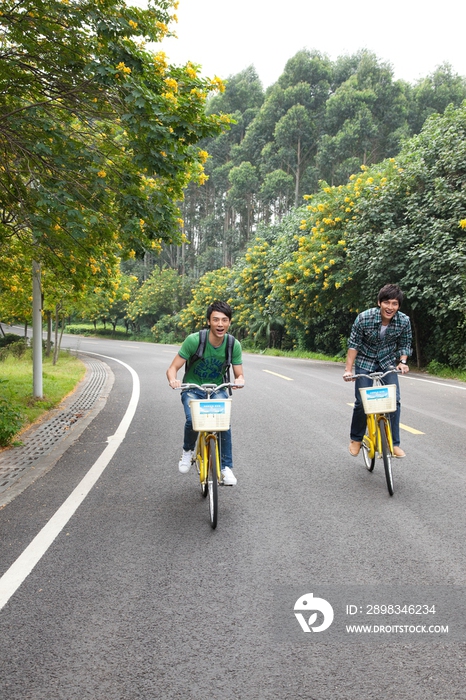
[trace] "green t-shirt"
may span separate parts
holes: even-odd
[[[218,348],[214,348],[207,338],[203,357],[194,364],[187,373],[184,379],[185,383],[194,383],[198,384],[209,383],[218,385],[223,383],[222,369],[226,360],[226,336],[222,344]],[[183,359],[188,360],[191,356],[195,354],[199,344],[199,331],[188,336],[183,343],[178,353]],[[242,365],[242,351],[240,342],[235,339],[232,354],[232,365]]]

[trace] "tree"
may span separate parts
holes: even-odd
[[[206,326],[206,312],[209,305],[217,300],[227,301],[234,307],[234,298],[232,298],[232,291],[231,284],[233,277],[232,270],[227,268],[221,268],[214,271],[208,272],[201,277],[193,291],[191,300],[186,307],[181,310],[179,314],[181,328],[187,333],[195,332],[201,328]]]
[[[294,206],[298,207],[301,178],[304,170],[315,151],[316,146],[315,133],[315,126],[305,108],[298,104],[290,108],[284,116],[277,122],[274,133],[275,141],[278,147],[280,156],[284,164],[284,169],[288,168],[293,172],[295,179]]]
[[[393,81],[393,69],[387,64],[379,62],[375,55],[367,51],[362,51],[354,57],[354,64],[349,60],[349,66],[357,64],[356,70],[343,82],[337,88],[326,104],[325,127],[317,155],[317,164],[321,177],[331,184],[343,184],[352,173],[357,172],[360,165],[369,165],[380,161],[397,153],[403,138],[409,134],[405,85],[399,81]],[[344,66],[340,63],[339,70],[344,70]]]
[[[179,311],[185,304],[188,297],[183,278],[175,270],[166,268],[164,269],[154,268],[153,272],[137,291],[127,308],[127,317],[139,326],[142,322],[146,327],[152,327],[163,315],[172,315]]]
[[[290,208],[294,200],[295,194],[295,188],[293,176],[285,172],[281,169],[277,169],[265,175],[259,193],[259,198],[263,206],[265,223],[269,223],[270,215],[274,217],[279,221]]]
[[[94,275],[106,277],[120,255],[132,248],[141,251],[164,241],[182,241],[178,203],[189,180],[202,178],[202,155],[199,140],[218,133],[229,119],[205,114],[205,102],[210,92],[223,87],[218,80],[201,79],[192,63],[181,67],[170,66],[164,54],[145,51],[142,40],[158,41],[170,33],[172,0],[151,1],[148,11],[127,5],[121,0],[102,0],[95,2],[64,3],[59,0],[4,0],[0,17],[1,36],[0,87],[0,150],[3,168],[0,172],[0,243],[8,246],[13,234],[27,247],[33,245],[34,258],[70,277],[70,267],[74,267],[73,282],[80,289]]]
[[[409,311],[414,325],[418,363],[432,359],[456,366],[464,366],[464,335],[466,324],[464,301],[466,290],[466,218],[466,102],[460,109],[449,107],[442,116],[434,115],[428,119],[421,133],[405,144],[389,177],[385,177],[383,185],[376,191],[367,190],[359,201],[355,219],[349,227],[349,248],[355,270],[366,293],[376,289],[388,280],[399,282],[406,295],[406,307]]]
[[[432,74],[416,82],[409,92],[409,109],[408,120],[413,134],[419,133],[428,117],[435,113],[442,114],[450,103],[458,107],[466,98],[466,78],[453,72],[451,65],[444,63],[436,68]]]
[[[207,270],[217,267],[231,264],[238,249],[238,235],[234,205],[228,198],[229,191],[232,186],[229,177],[230,170],[235,164],[232,157],[235,148],[242,142],[246,129],[255,117],[264,99],[263,88],[254,68],[250,67],[236,75],[227,77],[225,92],[213,96],[207,103],[207,112],[230,113],[232,118],[231,128],[218,136],[204,141],[203,143],[210,156],[204,168],[208,179],[201,187],[194,182],[188,187],[183,205],[183,216],[190,245],[183,246],[182,255],[183,264],[195,269],[197,275],[201,275]]]
[[[243,162],[238,166],[233,167],[229,172],[229,180],[231,184],[231,188],[228,194],[228,201],[240,215],[240,226],[241,236],[238,247],[240,248],[249,239],[254,221],[254,213],[255,195],[258,189],[259,183],[257,172],[253,165],[248,162]]]

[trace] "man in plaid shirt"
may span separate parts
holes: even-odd
[[[367,310],[359,314],[353,325],[349,341],[344,376],[344,381],[352,381],[354,362],[356,374],[367,374],[378,371],[385,371],[396,366],[402,373],[407,373],[409,369],[407,359],[411,354],[412,331],[409,317],[398,310],[404,297],[398,285],[387,284],[378,292],[378,306]],[[356,380],[355,391],[355,400],[351,425],[349,450],[352,456],[358,456],[366,426],[366,418],[359,391],[360,387],[372,386],[372,380],[364,377]],[[400,447],[400,394],[397,374],[393,373],[382,380],[383,383],[396,384],[397,409],[390,416],[395,457],[404,457],[405,453]]]

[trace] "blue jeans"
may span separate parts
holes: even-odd
[[[355,380],[355,400],[350,432],[350,439],[358,442],[362,441],[366,428],[366,417],[360,396],[359,387],[370,387],[373,383],[371,379],[363,377]],[[389,414],[394,447],[400,445],[400,428],[399,430],[401,408],[400,399],[400,393],[398,380],[398,376],[395,372],[381,379],[383,384],[396,384],[396,411]],[[371,371],[360,368],[356,364],[355,371],[356,374],[369,374]],[[383,371],[379,366],[374,371]]]
[[[192,399],[205,399],[205,392],[195,389],[190,389],[182,392],[181,397],[185,413],[186,419],[184,430],[184,437],[183,450],[195,450],[198,433],[193,430],[191,414],[189,403]],[[228,467],[233,470],[231,428],[227,431],[222,431],[218,433],[221,459],[221,469]],[[228,394],[226,390],[220,390],[214,394],[212,398],[228,398]]]

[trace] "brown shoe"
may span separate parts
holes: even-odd
[[[393,449],[393,453],[395,457],[400,458],[402,458],[406,456],[406,454],[399,446],[395,446]]]
[[[350,443],[349,447],[349,451],[351,455],[355,457],[359,454],[361,446],[361,442],[353,441],[353,439]]]

